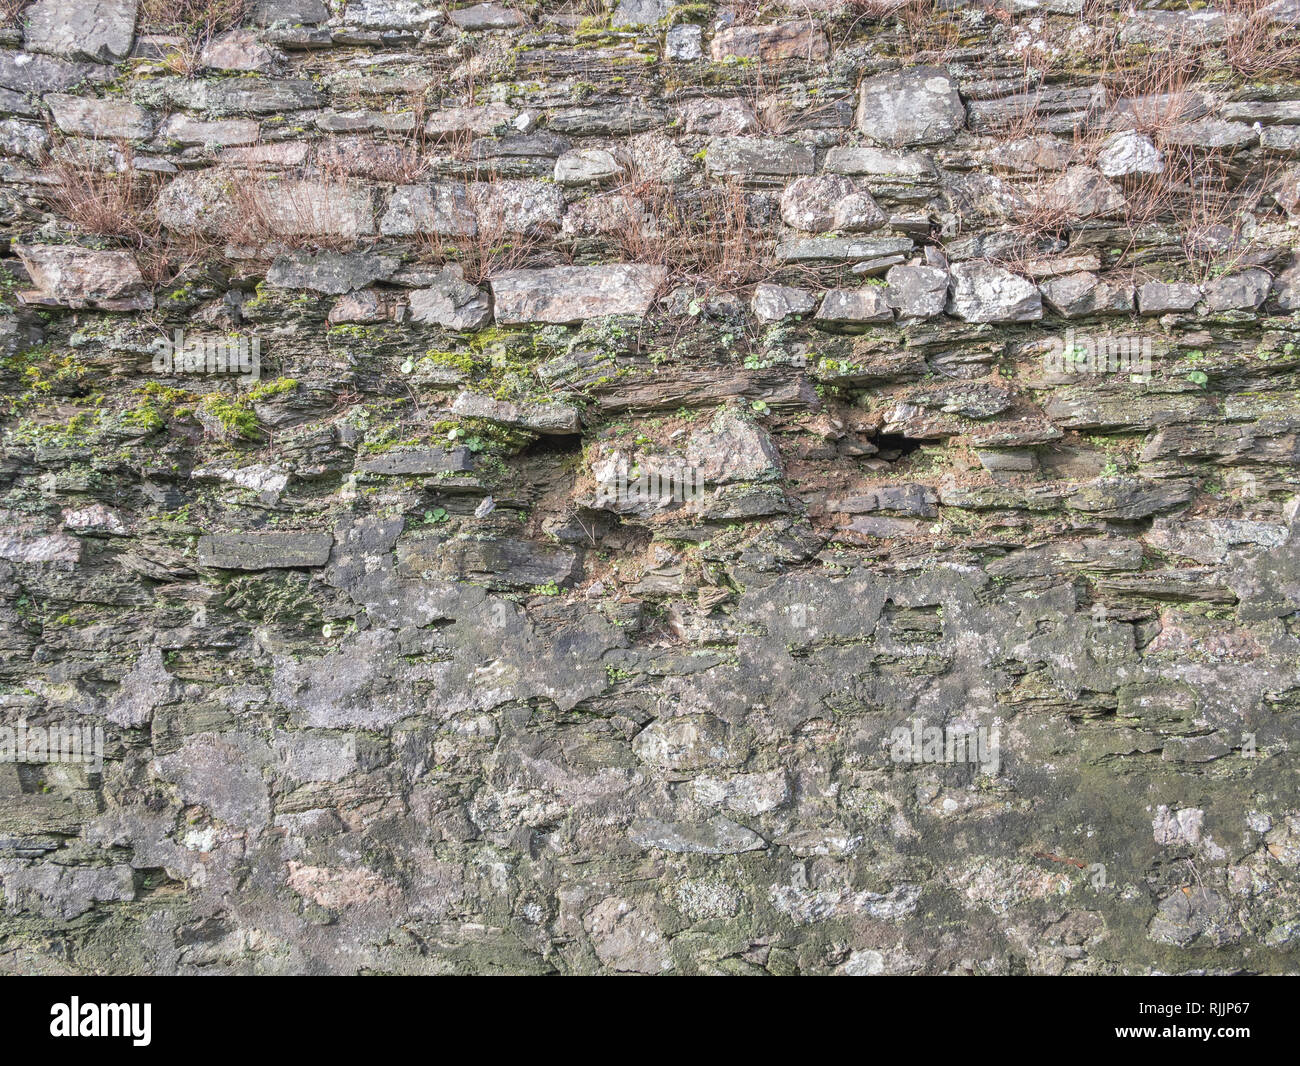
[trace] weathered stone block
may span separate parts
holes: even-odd
[[[648,311],[657,292],[666,280],[666,272],[663,268],[639,264],[616,264],[599,267],[560,267],[544,269],[507,271],[490,279],[497,321],[506,324],[535,322],[579,323],[587,319],[612,315],[643,315]]]
[[[198,547],[200,565],[226,569],[255,570],[323,566],[328,560],[333,541],[332,535],[324,533],[265,532],[217,534],[201,537]]]

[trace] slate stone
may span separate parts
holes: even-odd
[[[327,563],[334,540],[332,535],[323,533],[263,532],[259,533],[224,533],[200,537],[198,545],[199,563],[203,566],[224,569],[253,570],[320,567]]]
[[[1157,315],[1172,311],[1190,311],[1201,299],[1201,289],[1194,284],[1183,282],[1164,283],[1155,281],[1147,281],[1138,288],[1138,305],[1141,315]]]
[[[29,51],[101,62],[115,62],[126,58],[132,47],[137,7],[136,0],[37,0],[23,11],[24,42]]]
[[[153,115],[145,109],[125,101],[105,99],[94,99],[64,94],[50,93],[43,99],[51,109],[55,123],[63,133],[102,140],[144,141],[153,135],[155,122]]]
[[[446,449],[435,447],[421,447],[405,446],[395,448],[363,459],[357,468],[366,473],[395,476],[432,476],[451,473],[470,473],[474,467],[469,449],[461,447]]]
[[[952,281],[947,312],[969,322],[1015,322],[1036,320],[1042,317],[1041,297],[1037,287],[1031,281],[990,263],[975,260],[956,264],[951,268]]]
[[[491,318],[491,308],[487,298],[476,286],[465,281],[462,268],[457,265],[450,265],[443,268],[439,277],[426,287],[412,291],[408,297],[412,321],[423,324],[434,324],[456,330],[473,330],[485,325]]]
[[[117,75],[114,68],[93,63],[74,62],[51,56],[18,51],[0,51],[0,87],[22,93],[64,92],[85,83],[96,84],[110,81]]]
[[[503,324],[538,322],[561,323],[579,323],[587,319],[612,315],[643,315],[648,311],[654,296],[667,278],[663,268],[640,264],[615,264],[606,266],[570,267],[508,271],[492,277],[489,282],[493,295],[496,319]]]
[[[764,322],[777,322],[796,315],[805,315],[811,313],[817,305],[817,298],[809,291],[795,287],[764,283],[756,286],[751,299],[751,308],[755,316]]]
[[[966,113],[955,83],[943,69],[936,67],[920,67],[866,78],[860,86],[857,125],[863,135],[877,144],[895,148],[937,143],[946,140],[964,126]]]
[[[814,166],[814,153],[805,146],[777,140],[760,138],[714,137],[706,146],[705,164],[708,174],[766,180],[812,174]]]
[[[887,285],[885,296],[888,305],[897,310],[900,318],[931,318],[944,312],[949,282],[948,271],[937,267],[897,265],[889,268],[886,274]]]
[[[830,49],[825,33],[814,20],[770,24],[726,27],[715,34],[711,43],[711,55],[716,62],[734,59],[760,60],[769,63],[795,59],[812,61],[824,59]]]
[[[368,253],[294,252],[276,257],[267,274],[267,284],[275,287],[312,290],[332,295],[340,295],[388,278],[395,272],[400,264],[396,258]]]
[[[565,435],[580,432],[581,416],[575,407],[564,403],[513,403],[497,400],[479,393],[463,391],[458,393],[452,407],[452,413],[463,417],[480,418],[503,425],[543,435]]]
[[[430,185],[402,185],[393,190],[386,211],[380,221],[380,232],[387,236],[406,236],[422,233],[453,237],[473,237],[477,231],[477,219],[466,187],[459,183],[438,183]]]
[[[836,324],[854,324],[893,321],[893,311],[886,298],[883,287],[867,285],[856,289],[833,289],[826,292],[815,316],[815,321]]]

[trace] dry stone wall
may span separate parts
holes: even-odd
[[[1300,392],[1300,10],[1295,1],[1117,5],[1103,0],[819,0],[726,4],[639,0],[454,5],[422,0],[20,0],[0,5],[0,346],[0,971],[23,973],[434,973],[837,974],[1295,972],[1300,932]]]

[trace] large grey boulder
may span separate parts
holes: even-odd
[[[491,310],[487,297],[475,286],[464,279],[462,267],[450,264],[442,269],[441,276],[428,287],[412,291],[409,300],[413,321],[423,324],[434,324],[457,330],[478,329],[491,319]]]
[[[129,252],[117,250],[93,250],[70,245],[16,245],[15,249],[41,295],[57,303],[75,307],[94,302],[120,299],[144,287],[144,279],[134,258]]]
[[[1031,281],[986,261],[974,260],[952,265],[952,282],[947,308],[948,313],[969,322],[984,323],[1030,321],[1042,318],[1041,297],[1037,286]]]
[[[887,270],[886,279],[888,287],[884,293],[888,305],[897,310],[900,318],[928,318],[941,314],[944,310],[949,282],[948,271],[937,267],[898,265]]]
[[[154,117],[143,108],[124,100],[81,97],[67,94],[51,93],[44,98],[60,131],[70,135],[102,140],[119,140],[136,141],[148,139],[154,132]]]
[[[751,309],[756,317],[765,322],[776,322],[792,316],[808,314],[814,310],[817,304],[817,300],[813,293],[801,288],[770,283],[761,283],[756,286],[751,298]]]
[[[939,143],[946,140],[964,126],[965,108],[958,93],[956,83],[939,67],[921,67],[907,70],[882,74],[864,80],[860,87],[860,99],[857,117],[858,129],[871,141],[885,146],[896,147]]]
[[[115,62],[124,59],[130,51],[133,42],[137,5],[136,0],[36,0],[23,14],[24,39],[27,49],[31,51],[102,62]]]
[[[869,193],[859,187],[848,177],[833,175],[800,177],[788,185],[782,195],[780,204],[783,221],[793,228],[807,232],[843,231],[848,232],[870,231],[886,223],[886,217]]]

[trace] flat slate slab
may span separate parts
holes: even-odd
[[[24,40],[29,51],[107,62],[117,61],[126,57],[132,46],[137,9],[136,0],[38,0],[24,11]]]
[[[469,473],[472,469],[471,455],[468,448],[461,447],[448,450],[436,447],[399,447],[363,460],[360,465],[362,472],[385,475],[424,476],[451,473]]]
[[[267,532],[261,533],[217,534],[201,537],[198,546],[200,565],[225,569],[255,570],[323,566],[328,560],[335,539],[328,533]]]
[[[490,284],[494,299],[496,320],[502,324],[519,324],[537,322],[560,324],[578,324],[590,318],[614,315],[641,315],[647,312],[656,292],[666,279],[664,268],[641,264],[616,264],[605,266],[579,266],[509,271],[492,278]]]

